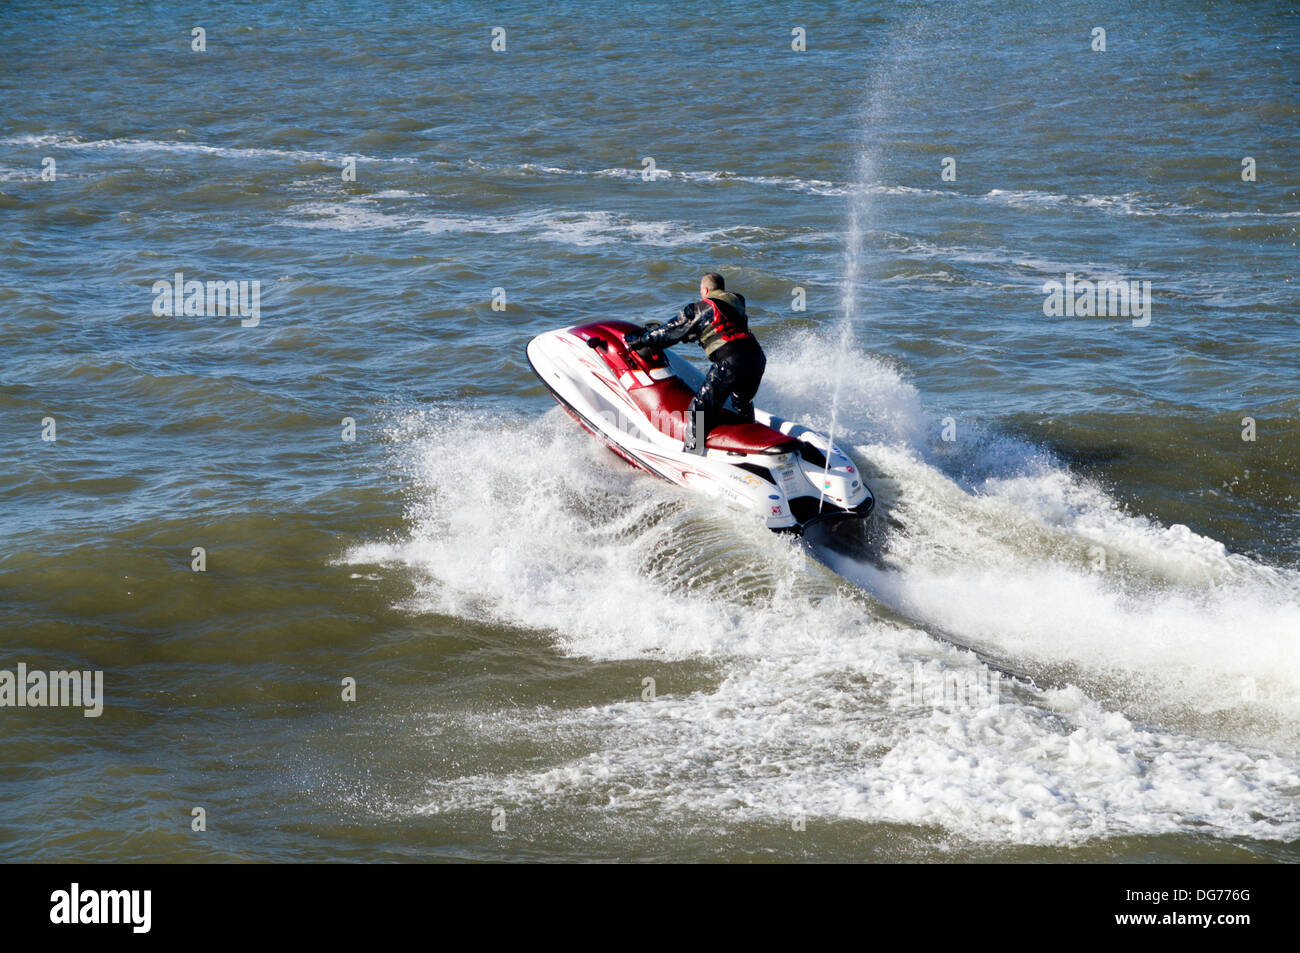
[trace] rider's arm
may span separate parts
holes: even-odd
[[[637,340],[637,347],[660,350],[690,338],[693,332],[698,336],[698,331],[695,327],[697,320],[696,301],[683,307],[669,322],[640,336]]]

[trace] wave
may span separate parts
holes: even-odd
[[[766,822],[797,817],[941,826],[960,838],[982,843],[1071,844],[1090,839],[1183,831],[1192,823],[1208,834],[1285,841],[1300,837],[1299,767],[1283,741],[1250,733],[1269,719],[1294,739],[1300,671],[1294,650],[1297,582],[1294,576],[1227,553],[1210,539],[1132,517],[1032,444],[986,435],[974,441],[957,467],[929,437],[934,428],[915,389],[889,366],[861,352],[841,354],[807,331],[773,348],[762,403],[813,425],[828,424],[814,409],[838,376],[841,427],[896,525],[881,566],[838,565],[865,588],[853,591],[810,554],[734,513],[642,476],[614,459],[555,409],[537,421],[473,413],[453,420],[425,410],[395,415],[388,426],[395,462],[412,485],[406,538],[358,546],[345,561],[411,575],[416,589],[406,611],[450,615],[516,628],[523,639],[578,658],[640,660],[649,676],[667,659],[704,660],[717,674],[710,687],[585,708],[474,714],[475,730],[495,739],[524,737],[559,753],[514,771],[445,778],[394,811],[432,813],[482,807],[500,799],[541,807],[577,800],[620,820],[651,804],[655,812]],[[918,702],[917,686],[944,686],[953,680],[1000,687],[984,704]],[[1094,544],[1111,554],[1113,574],[1089,567]],[[998,660],[997,669],[951,642],[966,642]],[[1204,714],[1227,719],[1207,734]]]
[[[417,159],[406,157],[385,157],[318,151],[247,147],[215,146],[202,143],[119,138],[92,140],[73,135],[46,134],[42,135],[24,135],[0,139],[0,143],[29,147],[54,148],[72,150],[96,150],[149,153],[154,152],[208,155],[234,159],[261,159],[270,158],[304,162],[309,161],[340,163],[347,159],[355,159],[362,162],[415,163]]]
[[[1108,195],[1055,193],[1046,191],[992,189],[982,194],[877,182],[861,185],[789,176],[749,175],[730,170],[684,170],[656,169],[656,180],[709,184],[741,183],[827,197],[886,195],[981,201],[1024,209],[1053,207],[1100,211],[1104,213],[1138,217],[1179,216],[1213,219],[1265,220],[1300,216],[1300,211],[1215,210],[1172,202],[1162,202],[1135,192]],[[0,139],[0,143],[28,147],[208,155],[232,159],[278,159],[302,162],[313,161],[337,164],[349,158],[362,162],[416,164],[428,161],[413,157],[364,155],[321,151],[211,145],[202,143],[128,138],[90,139],[68,134],[29,134]],[[639,181],[644,176],[640,167],[618,167],[590,170],[552,166],[538,163],[492,164],[470,159],[462,162],[439,160],[434,164],[449,169],[477,169],[496,173],[617,178]]]
[[[435,235],[466,233],[507,235],[523,233],[539,240],[575,246],[594,246],[629,242],[658,247],[678,247],[724,242],[742,245],[766,243],[780,236],[775,230],[756,226],[705,228],[684,222],[644,220],[606,211],[548,209],[532,212],[498,215],[436,214],[388,211],[378,208],[369,196],[340,202],[314,202],[298,207],[285,223],[293,226],[350,232],[380,229]]]
[[[1213,219],[1266,219],[1294,217],[1300,215],[1298,211],[1274,211],[1216,210],[1174,202],[1160,201],[1137,192],[1130,192],[1111,195],[1057,193],[1032,190],[1013,190],[993,189],[977,198],[984,201],[1020,208],[1039,208],[1050,207],[1099,211],[1116,215],[1142,217],[1171,216]]]
[[[41,170],[37,168],[25,169],[0,166],[0,181],[39,181],[41,177]]]
[[[1233,736],[1253,743],[1291,744],[1300,712],[1300,574],[1228,552],[1222,544],[1180,525],[1166,526],[1124,511],[1104,490],[1073,473],[1050,453],[1030,442],[988,434],[975,422],[960,421],[961,441],[956,447],[941,443],[939,422],[921,412],[916,394],[890,370],[870,381],[818,356],[825,344],[807,337],[773,363],[793,392],[809,404],[840,374],[853,426],[844,436],[898,488],[890,514],[905,528],[892,542],[890,570],[882,574],[871,567],[838,567],[913,617],[959,635],[963,642],[1036,665],[1039,672],[1067,666],[1097,691],[1123,703],[1127,711],[1167,722],[1193,713],[1196,725],[1215,718],[1234,725]]]
[[[849,194],[851,186],[819,179],[804,179],[793,176],[770,176],[748,175],[726,170],[674,170],[657,168],[654,173],[654,181],[678,181],[696,183],[738,183],[781,188],[786,190],[824,196],[840,196]],[[511,174],[523,173],[536,175],[613,178],[640,181],[645,177],[640,167],[612,167],[593,170],[559,167],[536,163],[522,163],[513,165],[491,164],[471,160],[468,164],[474,168],[495,172]]]

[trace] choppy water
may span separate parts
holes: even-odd
[[[1180,2],[1126,12],[1073,4],[838,4],[786,13],[726,2],[706,20],[670,4],[412,8],[365,4],[45,5],[15,2],[0,9],[0,532],[4,667],[103,669],[108,699],[98,720],[67,710],[0,709],[0,856],[12,859],[846,859],[1297,860],[1300,819],[1300,371],[1297,360],[1298,15],[1279,4],[1244,4],[1226,18]],[[661,319],[688,298],[705,267],[745,294],[770,358],[761,404],[838,433],[867,472],[893,527],[881,565],[818,558],[733,514],[628,470],[557,411],[523,358],[531,334],[604,313]],[[1044,316],[1042,284],[1067,276],[1152,282],[1151,319]],[[261,281],[260,319],[154,315],[152,285],[179,272],[198,280]],[[992,679],[997,704],[933,703],[917,691]],[[207,808],[208,831],[190,831],[192,807]],[[207,572],[189,571],[194,546],[207,549]],[[1107,29],[1107,52],[1088,49],[1096,25]],[[357,679],[357,702],[339,699],[344,676]],[[206,29],[207,52],[190,50],[193,26]]]

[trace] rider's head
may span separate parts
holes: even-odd
[[[701,298],[706,298],[709,291],[718,291],[725,290],[725,282],[722,276],[716,273],[707,273],[702,276],[700,283],[700,294]]]

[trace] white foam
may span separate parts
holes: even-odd
[[[521,637],[578,657],[638,660],[652,677],[667,659],[699,659],[717,671],[716,685],[683,693],[661,682],[658,699],[641,702],[637,681],[625,702],[577,709],[477,712],[460,727],[498,743],[516,738],[550,747],[568,738],[589,754],[562,755],[502,773],[454,775],[433,782],[424,798],[392,805],[395,812],[439,812],[507,803],[542,808],[581,803],[621,824],[634,823],[638,808],[768,824],[797,816],[939,826],[970,841],[1063,844],[1093,838],[1199,829],[1208,834],[1287,841],[1300,836],[1299,772],[1292,756],[1196,733],[1173,722],[1159,727],[1122,713],[1126,696],[1106,693],[1109,675],[1176,672],[1153,683],[1196,707],[1234,703],[1214,676],[1262,675],[1270,657],[1277,662],[1256,703],[1280,716],[1274,694],[1295,690],[1293,661],[1276,659],[1290,610],[1252,608],[1248,594],[1225,595],[1206,580],[1258,581],[1271,573],[1188,533],[1133,520],[1023,443],[990,440],[982,466],[1001,473],[964,488],[943,475],[922,443],[929,426],[915,391],[884,365],[860,355],[841,395],[846,435],[859,443],[860,462],[898,485],[903,528],[894,558],[908,564],[863,581],[914,614],[1027,664],[1067,658],[1102,694],[1005,682],[996,705],[919,704],[911,684],[990,676],[980,659],[877,612],[798,548],[738,514],[632,471],[556,410],[533,422],[475,415],[449,421],[421,412],[395,419],[390,436],[413,487],[408,538],[359,547],[347,561],[415,574],[418,594],[408,608],[518,627]],[[1129,571],[1160,583],[1150,601],[1068,562],[1052,565],[1042,555],[1064,539],[1081,546],[1094,537],[1151,561]],[[804,407],[837,370],[828,363],[814,380],[781,370],[821,345],[809,334],[775,347],[764,404]]]
[[[28,134],[0,140],[6,144],[75,150],[105,150],[127,152],[141,152],[190,153],[237,159],[271,158],[298,161],[319,161],[337,163],[349,158],[366,162],[415,163],[416,159],[408,157],[385,157],[304,150],[292,150],[271,148],[215,146],[202,143],[120,138],[89,140],[78,136],[59,134],[32,135]]]
[[[974,710],[912,709],[884,689],[874,696],[864,653],[847,665],[832,653],[810,653],[799,662],[765,660],[733,671],[715,690],[564,712],[545,710],[461,726],[511,740],[599,739],[598,751],[533,770],[467,776],[430,784],[427,799],[404,808],[420,813],[487,808],[506,802],[526,810],[589,805],[593,814],[610,814],[624,825],[634,825],[638,809],[651,808],[656,817],[704,816],[716,825],[752,822],[786,825],[798,817],[943,827],[973,842],[1071,844],[1094,838],[1185,831],[1192,825],[1204,834],[1286,841],[1300,829],[1295,801],[1276,794],[1300,781],[1293,766],[1277,758],[1252,756],[1226,746],[1145,731],[1118,715],[1101,710],[1076,691],[1044,692],[1031,704],[1012,702]]]
[[[344,201],[306,203],[295,208],[286,223],[297,226],[350,232],[377,229],[438,235],[454,233],[503,234],[525,233],[540,240],[576,246],[596,246],[609,244],[630,243],[661,247],[675,247],[725,241],[740,244],[754,244],[772,237],[768,230],[752,226],[705,228],[692,224],[667,220],[645,220],[607,211],[547,209],[499,215],[432,214],[420,211],[382,211],[372,200],[373,196],[351,198]]]
[[[1135,192],[1110,195],[1056,193],[1038,190],[1015,190],[993,189],[981,194],[964,192],[958,189],[936,189],[875,182],[858,187],[848,186],[831,194],[851,195],[859,198],[877,195],[930,198],[986,202],[1018,208],[1060,208],[1074,210],[1093,210],[1108,214],[1139,217],[1176,216],[1216,219],[1225,218],[1274,219],[1300,216],[1300,211],[1251,211],[1239,210],[1225,211],[1161,200]]]
[[[494,165],[471,161],[473,167],[508,173],[519,172],[533,174],[588,177],[616,178],[643,182],[649,174],[652,182],[673,180],[697,183],[740,183],[770,187],[822,196],[842,196],[850,193],[852,186],[816,179],[804,179],[792,176],[774,176],[748,175],[729,170],[676,170],[657,167],[651,175],[641,167],[612,167],[590,170],[551,166],[535,163],[523,163],[516,165]]]
[[[1136,192],[1130,192],[1111,195],[1082,194],[1076,195],[1029,190],[1011,190],[993,189],[983,195],[983,200],[1024,208],[1037,207],[1061,207],[1081,209],[1093,209],[1121,215],[1142,217],[1161,216],[1188,216],[1206,218],[1282,218],[1300,215],[1300,211],[1272,212],[1248,211],[1221,211],[1174,202],[1163,202]]]
[[[836,375],[843,375],[840,397],[842,438],[854,447],[868,477],[890,491],[890,516],[903,526],[891,539],[888,571],[837,562],[840,570],[910,616],[1002,658],[1045,666],[1067,666],[1110,702],[1135,715],[1177,725],[1183,714],[1219,716],[1229,736],[1295,753],[1300,711],[1300,574],[1229,553],[1222,544],[1179,525],[1169,526],[1126,512],[1100,488],[1073,474],[1039,448],[1017,439],[987,435],[975,421],[962,421],[960,445],[942,444],[940,422],[922,409],[917,393],[885,364],[865,356],[838,354],[815,335],[802,335],[770,357],[777,402],[814,409]],[[823,429],[830,423],[825,411],[804,415],[804,422]]]
[[[1300,587],[1294,573],[1258,564],[1182,526],[1167,527],[1124,513],[1099,491],[1054,468],[1010,478],[990,478],[968,495],[915,456],[875,448],[872,457],[901,489],[892,512],[907,528],[892,544],[893,571],[882,573],[871,567],[839,567],[912,617],[933,624],[969,644],[1024,665],[1064,666],[1089,682],[1091,689],[1133,714],[1177,724],[1192,715],[1217,716],[1236,739],[1295,752],[1296,725],[1300,719]]]

